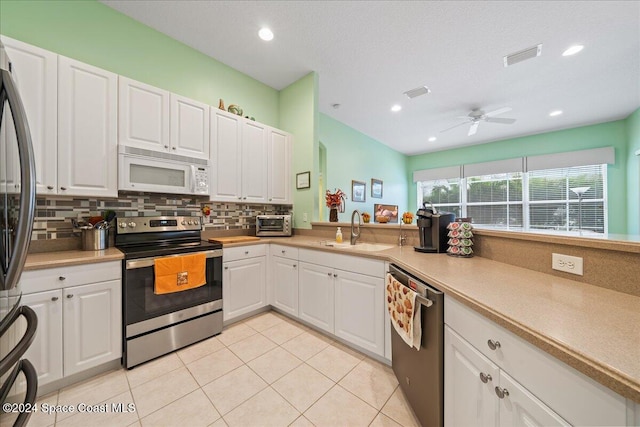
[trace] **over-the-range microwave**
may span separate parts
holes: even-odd
[[[137,191],[192,195],[209,195],[210,170],[207,160],[194,158],[124,146],[119,146],[118,189],[125,191]]]

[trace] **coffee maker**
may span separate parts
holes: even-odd
[[[446,252],[447,246],[447,226],[455,220],[455,214],[447,212],[438,212],[431,202],[424,202],[423,207],[417,211],[417,223],[420,241],[420,246],[414,247],[415,251],[430,253],[442,253]],[[426,206],[430,203],[430,207]]]

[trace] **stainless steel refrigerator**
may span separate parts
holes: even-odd
[[[28,422],[37,392],[37,375],[32,363],[22,358],[33,340],[37,329],[37,316],[33,310],[21,304],[20,278],[26,258],[32,231],[34,218],[36,185],[34,155],[29,128],[24,107],[16,86],[10,61],[0,41],[0,231],[0,391],[1,415],[3,419],[13,421],[13,426],[23,426]],[[27,386],[15,386],[19,383]]]

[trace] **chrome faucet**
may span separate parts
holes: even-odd
[[[361,216],[358,210],[354,210],[351,217],[351,224],[350,243],[351,245],[355,245],[357,240],[360,236],[360,228]],[[354,220],[356,213],[358,216],[358,220],[357,227],[354,227]]]

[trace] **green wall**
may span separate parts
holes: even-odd
[[[325,184],[328,189],[333,190],[339,188],[346,193],[348,198],[344,213],[339,214],[339,222],[350,222],[352,210],[356,209],[362,212],[369,212],[373,217],[374,205],[380,203],[385,204],[398,205],[400,214],[406,210],[415,211],[408,203],[409,191],[407,177],[407,156],[395,151],[383,144],[324,114],[320,114],[320,128],[319,133],[320,141],[326,149],[327,158]],[[352,202],[351,197],[351,180],[362,181],[366,183],[366,193],[365,202]],[[383,180],[383,199],[371,198],[371,178]],[[324,208],[324,215],[321,221],[328,221],[328,210]]]
[[[627,233],[636,235],[640,234],[640,108],[626,119],[628,142],[627,185],[627,198],[628,202],[627,209],[627,214],[628,222]]]
[[[279,128],[291,133],[294,137],[292,171],[293,179],[292,188],[294,204],[294,227],[299,228],[311,228],[310,222],[317,219],[317,194],[319,162],[318,163],[318,73],[312,72],[284,89],[279,93]],[[311,181],[311,188],[296,190],[295,179],[295,174],[310,171]],[[307,222],[303,218],[305,213],[307,217]]]
[[[499,141],[410,157],[408,162],[410,173],[417,170],[504,159],[524,156],[546,154],[609,146],[615,147],[616,164],[609,166],[607,175],[609,206],[609,233],[626,233],[627,224],[626,175],[628,153],[626,120],[611,122]],[[410,206],[416,206],[416,185],[412,181],[409,196]]]
[[[93,0],[76,0],[70,1],[0,0],[0,33],[5,35],[119,74],[216,106],[222,97],[226,105],[239,104],[247,115],[255,117],[257,121],[278,127],[278,91],[252,78],[110,8]],[[228,43],[228,40],[211,40],[211,43]]]

